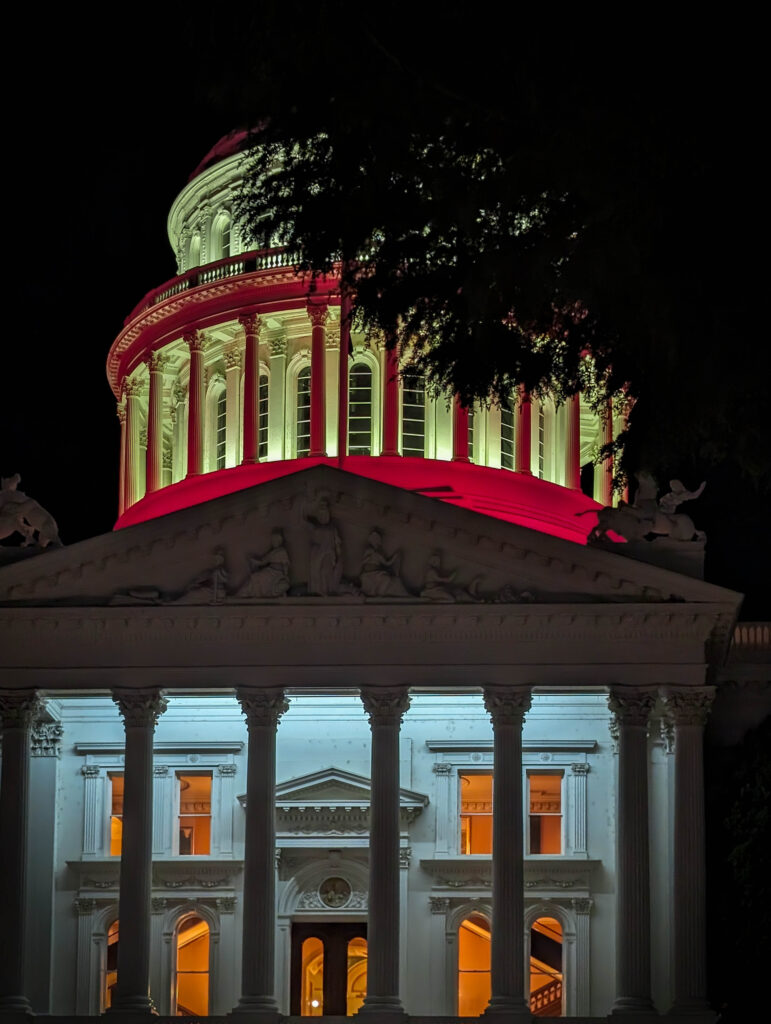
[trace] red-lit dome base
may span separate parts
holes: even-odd
[[[349,456],[341,460],[334,458],[305,458],[240,466],[189,478],[148,495],[128,509],[115,524],[115,529],[120,529],[318,465],[329,465],[350,473],[423,494],[492,517],[582,544],[595,521],[592,516],[575,516],[581,512],[601,509],[600,505],[583,494],[528,475],[470,464],[405,457]]]

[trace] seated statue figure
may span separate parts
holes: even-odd
[[[19,474],[15,474],[10,478],[2,478],[0,490],[0,540],[16,532],[20,533],[24,538],[22,546],[30,546],[36,543],[44,548],[50,545],[61,546],[57,525],[52,516],[37,502],[18,489],[20,478]],[[34,536],[37,532],[37,542]]]
[[[262,557],[253,557],[249,559],[250,575],[238,591],[236,597],[277,598],[286,595],[290,587],[290,561],[281,529],[274,529],[271,534],[269,550]]]
[[[400,559],[398,551],[388,557],[382,549],[382,536],[379,530],[373,529],[369,534],[367,547],[364,553],[360,570],[361,592],[368,597],[405,597],[410,595],[398,575]]]

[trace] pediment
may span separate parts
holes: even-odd
[[[9,606],[125,606],[254,605],[345,604],[415,605],[670,602],[739,603],[736,594],[697,580],[603,550],[593,549],[326,466],[318,466],[59,550],[50,550],[0,568],[0,603]]]
[[[369,778],[333,767],[324,769],[279,783],[276,787],[276,807],[287,811],[293,808],[335,808],[342,806],[368,808],[371,801],[371,783]],[[428,804],[428,796],[402,787],[400,793],[400,805],[404,808],[422,808]]]

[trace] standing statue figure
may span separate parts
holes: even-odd
[[[383,596],[388,597],[405,597],[409,595],[399,576],[400,560],[399,551],[388,557],[382,549],[383,539],[380,530],[374,529],[369,533],[368,544],[363,556],[360,572],[361,591],[367,597]]]
[[[314,515],[306,515],[306,519],[311,528],[311,538],[309,564],[308,593],[315,596],[335,595],[342,592],[341,582],[342,578],[342,542],[336,526],[332,519],[328,499],[323,496],[319,501]]]
[[[2,478],[0,490],[0,540],[18,531],[24,538],[22,546],[27,547],[37,543],[40,547],[61,546],[57,525],[52,516],[37,502],[18,489],[21,476],[17,473],[8,478]]]
[[[283,532],[279,527],[271,532],[270,548],[263,556],[249,558],[250,576],[235,596],[262,598],[276,598],[285,596],[290,588],[290,580],[289,576],[290,562],[285,543]]]

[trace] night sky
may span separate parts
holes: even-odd
[[[22,13],[6,32],[9,45],[25,55],[24,72],[6,69],[5,304],[0,425],[0,473],[21,473],[21,488],[55,515],[65,545],[111,529],[117,515],[119,426],[105,371],[105,358],[127,315],[145,293],[176,274],[175,262],[166,235],[166,218],[172,201],[209,148],[238,122],[223,97],[217,72],[218,60],[237,68],[242,41],[233,26],[217,22],[181,23],[172,8],[142,22],[118,20],[105,25],[62,15],[58,23],[47,16],[42,28]],[[714,560],[714,581],[756,592],[748,606],[753,618],[771,613],[764,583],[770,549],[764,533],[738,537],[735,548],[723,538]],[[733,60],[738,72],[741,55],[720,54],[720,61]],[[320,72],[329,73],[321,55]]]

